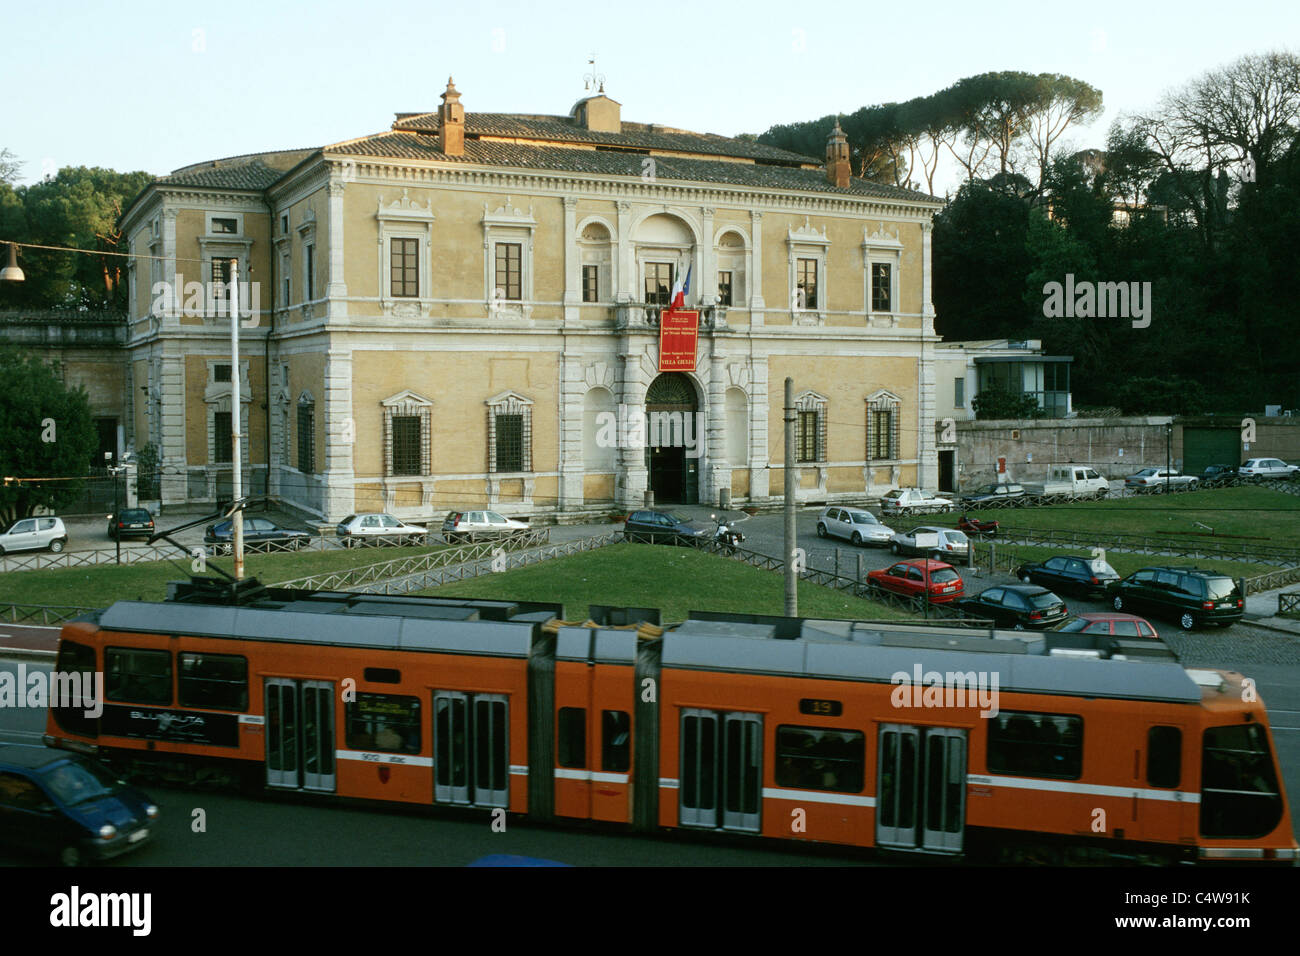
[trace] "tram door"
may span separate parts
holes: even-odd
[[[509,807],[508,703],[505,695],[472,694],[450,691],[434,691],[434,748],[435,802],[487,807]]]
[[[336,788],[334,711],[334,686],[332,682],[269,678],[265,682],[266,748],[267,785],[278,788],[333,792]]]
[[[934,852],[959,853],[963,843],[967,766],[967,733],[965,729],[887,724],[879,728],[876,818],[876,843],[881,846]]]
[[[722,712],[689,708],[682,710],[679,803],[681,824],[686,825],[756,832],[760,830],[763,731],[761,714]]]

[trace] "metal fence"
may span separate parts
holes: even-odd
[[[95,610],[94,608],[75,606],[60,606],[9,604],[2,604],[0,608],[0,621],[12,624],[23,624],[45,626],[59,624]]]
[[[972,512],[983,510],[1003,510],[1058,505],[1074,502],[1095,501],[1106,499],[1124,499],[1167,494],[1192,494],[1203,491],[1228,487],[1260,487],[1293,495],[1300,495],[1300,480],[1288,479],[1235,479],[1215,480],[1204,483],[1199,482],[1176,485],[1171,483],[1167,492],[1163,483],[1141,489],[1127,488],[1118,480],[1112,480],[1112,491],[1107,493],[1071,494],[1025,494],[1020,496],[991,499],[978,502],[964,501],[957,496],[951,510],[964,510]]]
[[[1211,541],[1162,535],[1109,532],[998,527],[996,538],[999,542],[1058,547],[1088,548],[1099,547],[1111,550],[1174,556],[1235,558],[1256,563],[1300,564],[1300,549],[1258,544],[1247,541],[1237,542],[1218,539]]]
[[[1278,609],[1278,614],[1295,614],[1300,613],[1300,591],[1279,593],[1278,598],[1279,605]]]

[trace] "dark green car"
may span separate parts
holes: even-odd
[[[1226,627],[1240,620],[1244,612],[1244,600],[1237,582],[1225,574],[1211,570],[1182,567],[1150,567],[1141,570],[1114,584],[1111,589],[1114,610],[1136,613],[1144,612],[1176,620],[1185,631],[1211,622]]]

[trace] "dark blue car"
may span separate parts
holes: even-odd
[[[69,867],[111,858],[148,843],[159,810],[148,796],[126,783],[101,764],[68,752],[32,745],[0,745],[0,846],[52,858]]]
[[[265,518],[245,516],[243,533],[245,550],[254,551],[260,550],[271,551],[297,550],[307,545],[312,537],[309,533],[279,526]],[[206,527],[204,540],[206,544],[217,545],[222,552],[229,553],[233,545],[233,521],[228,520]]]

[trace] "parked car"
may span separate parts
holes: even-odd
[[[854,508],[828,507],[818,517],[817,534],[822,537],[834,536],[847,539],[856,545],[870,544],[879,545],[888,545],[894,534],[893,530],[879,521],[874,515],[867,511]]]
[[[1202,487],[1219,487],[1236,484],[1241,480],[1238,467],[1224,464],[1211,464],[1197,477]]]
[[[1086,466],[1069,465],[1054,467],[1050,469],[1047,477],[1041,482],[1023,482],[1022,486],[1028,494],[1042,496],[1059,496],[1102,498],[1110,491],[1110,483],[1094,469]]]
[[[909,515],[921,513],[948,512],[952,510],[953,504],[952,500],[937,496],[929,492],[914,488],[890,490],[881,500],[881,514]]]
[[[906,532],[901,532],[893,535],[890,547],[893,554],[916,554],[927,555],[937,560],[965,559],[969,553],[969,540],[964,532],[955,529],[932,526],[921,526]]]
[[[978,595],[958,600],[954,605],[971,616],[993,619],[996,626],[1020,629],[1046,629],[1066,620],[1069,615],[1067,606],[1057,595],[1044,588],[1031,585],[1007,585],[987,588]]]
[[[1244,613],[1244,599],[1236,581],[1225,574],[1205,569],[1182,567],[1150,567],[1142,569],[1114,584],[1111,589],[1113,606],[1116,611],[1143,611],[1176,620],[1185,631],[1203,624],[1212,623],[1225,627],[1241,619]]]
[[[1288,464],[1276,458],[1253,458],[1248,460],[1240,466],[1239,473],[1242,478],[1254,481],[1261,481],[1267,479],[1290,479],[1295,477],[1300,470],[1300,466]]]
[[[443,538],[450,543],[507,537],[529,531],[531,527],[526,523],[505,517],[494,511],[450,512],[442,525]]]
[[[55,553],[62,552],[68,541],[68,536],[62,520],[57,517],[42,516],[19,519],[0,535],[0,554],[22,551],[47,549]]]
[[[382,545],[391,544],[405,544],[422,545],[427,542],[428,529],[418,525],[408,524],[387,513],[363,513],[346,517],[336,528],[336,535],[348,547],[370,544]]]
[[[150,840],[159,811],[152,800],[99,763],[65,751],[35,745],[0,745],[0,844],[50,858],[69,866],[110,858],[144,845]]]
[[[658,543],[704,545],[710,541],[714,530],[699,525],[675,513],[654,511],[638,511],[630,514],[625,522],[624,533],[626,540],[634,540],[644,543]]]
[[[1164,493],[1167,489],[1171,491],[1194,490],[1200,484],[1197,477],[1181,474],[1175,470],[1151,467],[1142,470],[1125,478],[1125,488],[1136,493]]]
[[[1058,593],[1073,592],[1085,597],[1094,596],[1105,597],[1109,586],[1120,579],[1120,575],[1107,563],[1100,559],[1066,555],[1057,555],[1039,563],[1028,563],[1017,568],[1013,574],[1024,583],[1038,585]]]
[[[155,529],[155,523],[147,509],[139,508],[137,509],[125,509],[120,514],[108,516],[107,534],[112,539],[135,537],[147,537],[153,534]]]
[[[1106,634],[1121,638],[1138,638],[1159,639],[1158,631],[1145,619],[1134,615],[1114,612],[1080,613],[1057,630],[1061,633],[1081,632],[1091,634]]]
[[[919,559],[899,562],[885,569],[870,571],[867,576],[867,587],[922,601],[928,589],[930,603],[946,603],[959,599],[963,595],[964,584],[958,572],[949,564],[931,559]]]
[[[1027,494],[1022,485],[1014,483],[993,483],[982,487],[972,492],[961,496],[964,503],[971,504],[986,504],[994,506],[1013,506]]]
[[[245,516],[243,522],[243,538],[245,551],[297,550],[306,545],[312,535],[306,532],[282,527],[265,518]],[[205,529],[204,544],[217,546],[228,554],[233,548],[233,520],[227,520],[209,526]]]

